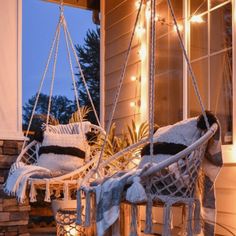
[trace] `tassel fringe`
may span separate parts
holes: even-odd
[[[147,196],[145,190],[140,182],[140,177],[135,176],[133,180],[133,184],[128,188],[126,196],[126,200],[132,203],[136,203],[145,202],[147,201]]]
[[[46,181],[46,188],[44,201],[49,202],[51,202],[50,193],[50,183],[48,178]]]
[[[144,232],[144,233],[149,234],[152,232],[152,200],[150,196],[147,198],[146,211],[146,226]]]
[[[81,200],[81,192],[79,189],[77,192],[77,217],[76,222],[78,225],[82,225],[82,207],[81,203],[82,205]]]
[[[37,200],[36,195],[37,197],[37,194],[34,183],[31,183],[30,191],[29,195],[30,199],[30,202],[36,202]]]

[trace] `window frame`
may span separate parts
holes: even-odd
[[[236,0],[229,0],[210,9],[208,7],[207,11],[199,15],[208,15],[213,11],[229,3],[233,4],[232,5],[232,62],[232,76],[233,96],[232,101],[233,99],[233,108],[232,115],[233,119],[232,130],[232,144],[228,145],[222,145],[223,159],[225,163],[236,163],[236,157],[233,156],[236,155],[236,126],[234,120],[236,116],[236,106],[235,108],[236,100],[236,95],[235,90],[236,92],[235,73],[236,63],[235,59],[236,53],[235,49],[236,41],[236,11],[235,12],[236,6]],[[183,38],[188,54],[190,51],[190,23],[188,19],[190,7],[189,0],[183,0],[183,7],[184,29]],[[188,72],[187,63],[183,57],[183,117],[184,119],[188,118],[188,101]],[[215,53],[210,53],[210,37],[208,37],[208,52],[207,56],[203,56],[202,58],[207,58]],[[208,86],[208,106],[210,106],[210,86]],[[210,20],[208,20],[208,36],[210,31]],[[225,49],[214,54],[217,55],[221,52],[225,51]],[[210,76],[210,70],[208,70],[208,76]],[[207,0],[208,4],[209,4],[211,0]],[[199,58],[193,61],[201,60]],[[210,109],[207,106],[206,109]],[[208,84],[211,81],[209,80]],[[208,61],[209,64],[209,58]]]

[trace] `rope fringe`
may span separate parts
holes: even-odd
[[[46,185],[45,196],[44,201],[49,202],[51,202],[50,193],[51,195],[50,190],[50,183],[48,178],[46,181]]]
[[[34,183],[31,183],[30,191],[29,195],[30,199],[30,202],[36,202],[37,200],[36,195],[37,197],[37,191],[36,191]]]
[[[82,212],[81,193],[79,189],[77,192],[77,216],[76,223],[80,225],[82,225]]]
[[[153,206],[152,200],[150,196],[149,195],[147,199],[146,210],[146,226],[144,232],[144,233],[149,234],[152,232],[152,204]]]
[[[147,196],[144,188],[140,182],[140,177],[134,177],[133,182],[133,183],[128,189],[126,195],[126,200],[132,203],[146,202],[147,200]]]

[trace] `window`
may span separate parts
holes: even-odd
[[[223,144],[232,144],[232,64],[232,7],[230,1],[219,1],[213,0],[203,1],[190,0],[190,12],[189,19],[197,9],[196,1],[200,5],[198,6],[205,5],[201,8],[201,12],[198,16],[201,18],[201,22],[190,21],[189,46],[189,52],[191,61],[198,83],[205,107],[215,113],[219,119],[222,127],[222,140]],[[192,87],[191,81],[189,81],[188,98],[189,102],[188,111],[190,117],[200,113],[200,108]]]
[[[157,26],[156,35],[156,67],[155,88],[156,86],[155,95],[156,104],[155,107],[155,122],[159,125],[165,125],[169,124],[174,123],[182,119],[183,109],[183,58],[175,28],[171,23],[171,16],[168,8],[167,1],[162,1],[157,4],[157,12],[158,18],[156,26]],[[173,5],[177,18],[182,18],[183,12],[183,4],[179,1],[173,1]],[[181,20],[179,23],[183,25]]]
[[[231,1],[219,0],[173,0],[172,2],[181,32],[186,44],[193,69],[196,76],[200,92],[206,109],[210,110],[217,115],[221,123],[222,129],[222,138],[223,144],[232,144],[232,113],[233,108],[232,73],[232,5]],[[162,0],[157,3],[157,11],[158,17],[156,29],[156,74],[155,83],[156,89],[155,122],[160,125],[165,125],[174,123],[184,118],[183,114],[187,114],[188,117],[197,116],[201,111],[200,106],[195,95],[191,80],[188,76],[187,68],[184,65],[182,52],[179,45],[178,39],[166,1]],[[185,22],[185,31],[182,29]],[[198,16],[197,21],[193,16]]]

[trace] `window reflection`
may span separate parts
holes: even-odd
[[[208,107],[208,61],[207,59],[203,59],[192,63],[192,67],[197,80],[197,82],[201,96],[202,99],[205,107]],[[201,109],[196,95],[193,87],[191,78],[189,78],[188,88],[189,98],[189,114],[191,117],[200,115],[201,113]]]
[[[198,83],[201,95],[206,108],[209,109],[218,116],[222,127],[222,138],[223,144],[232,144],[232,61],[232,8],[231,3],[221,5],[217,8],[210,11],[203,12],[204,18],[204,22],[200,23],[191,22],[190,31],[190,51],[192,64]],[[192,89],[189,84],[189,115],[193,116],[200,112],[200,108]],[[226,1],[211,1],[211,6],[215,6]],[[208,22],[210,22],[210,26],[208,30],[207,26]]]
[[[224,6],[212,11],[210,14],[211,20],[211,28],[210,26],[211,32],[211,37],[210,48],[211,52],[214,52],[219,51],[225,48],[228,48],[232,46],[232,13],[231,4],[226,4]]]
[[[197,11],[197,14],[199,14],[207,11],[207,0],[191,0],[190,3],[190,15],[195,14]]]
[[[183,61],[182,52],[180,48],[178,39],[176,31],[174,29],[172,18],[168,9],[166,1],[161,1],[157,6],[157,11],[158,15],[164,22],[157,21],[156,40],[156,59],[155,98],[156,102],[155,109],[155,122],[159,125],[165,125],[172,124],[182,119],[183,103]],[[183,7],[182,0],[171,1],[178,19],[178,23],[182,26],[182,11]]]
[[[202,17],[203,21],[202,23],[198,23],[192,22],[190,24],[191,29],[190,32],[191,32],[190,37],[191,41],[190,42],[190,54],[191,60],[193,60],[200,57],[206,56],[208,52],[208,47],[207,49],[208,41],[208,30],[207,15],[203,16]]]

